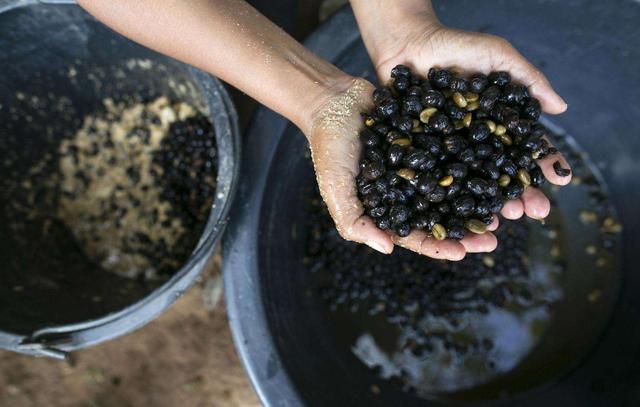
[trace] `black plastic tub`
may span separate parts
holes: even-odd
[[[443,23],[467,29],[485,31],[505,36],[534,63],[541,67],[570,106],[567,114],[547,118],[546,122],[554,131],[570,133],[579,147],[591,157],[594,171],[609,188],[610,197],[624,227],[617,264],[603,280],[594,280],[596,269],[585,262],[584,248],[578,241],[565,241],[568,251],[567,291],[575,295],[588,283],[604,289],[606,300],[601,308],[576,307],[564,312],[554,346],[549,340],[539,351],[540,362],[532,369],[535,380],[499,382],[492,392],[453,405],[520,406],[637,406],[640,402],[640,300],[634,254],[639,247],[640,217],[636,207],[640,194],[640,142],[633,136],[640,110],[635,101],[639,99],[640,31],[635,21],[640,17],[640,3],[620,0],[614,4],[591,1],[482,2],[457,1],[435,3]],[[303,262],[305,247],[306,198],[315,181],[304,152],[306,140],[292,124],[264,108],[257,112],[247,136],[253,141],[247,148],[241,171],[245,182],[239,186],[238,199],[243,203],[232,210],[233,220],[223,240],[223,264],[226,299],[236,346],[262,402],[268,406],[378,406],[451,405],[452,400],[435,397],[426,400],[401,391],[398,386],[379,380],[341,340]],[[376,79],[350,10],[346,9],[336,15],[305,42],[314,51],[351,74]],[[554,209],[565,219],[575,217],[580,202],[567,202]]]
[[[206,224],[201,225],[202,233],[188,260],[166,280],[147,285],[90,266],[85,270],[62,273],[50,269],[44,260],[40,269],[28,273],[11,266],[13,256],[29,255],[1,250],[0,283],[0,347],[28,354],[61,357],[66,352],[96,344],[127,333],[144,325],[164,311],[189,288],[203,269],[224,229],[235,189],[239,156],[239,137],[235,110],[223,86],[216,78],[129,41],[98,22],[75,4],[47,4],[25,1],[0,1],[0,64],[3,68],[0,77],[0,136],[5,147],[11,146],[22,159],[17,164],[26,171],[61,140],[80,128],[84,116],[103,108],[103,99],[110,98],[117,102],[145,102],[161,96],[188,103],[207,115],[215,130],[218,161],[216,191]],[[11,241],[11,234],[3,229],[1,246]]]

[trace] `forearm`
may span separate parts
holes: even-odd
[[[327,91],[346,79],[346,75],[305,48],[246,3],[239,0],[79,0],[80,5],[100,20],[115,30],[137,42],[208,72],[233,85],[273,110],[290,119],[305,132],[310,131],[312,111],[323,98]]]
[[[439,24],[430,0],[351,0],[351,4],[366,47],[375,65],[383,63],[383,59],[390,57],[394,50],[401,52],[405,43],[414,39],[406,37],[407,26],[413,24],[419,24],[425,27],[425,35],[430,28],[435,29]]]

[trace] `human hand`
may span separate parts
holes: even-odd
[[[554,92],[546,78],[504,39],[488,34],[468,32],[444,27],[437,20],[428,2],[421,1],[399,2],[389,2],[382,5],[385,15],[376,16],[379,10],[369,5],[364,12],[356,1],[352,1],[364,39],[382,84],[387,82],[392,68],[400,63],[406,65],[425,77],[430,67],[453,68],[467,74],[480,72],[486,74],[492,71],[509,71],[514,80],[527,86],[531,94],[539,100],[544,111],[553,114],[561,113],[566,110],[566,103]],[[446,240],[439,243],[422,232],[414,232],[405,238],[393,237],[395,243],[415,251],[425,252],[425,246],[438,252],[435,257],[454,259],[462,258],[465,252],[482,252],[494,250],[498,241],[492,233],[469,236],[459,242]],[[551,207],[548,199],[539,189],[528,187],[519,199],[506,202],[501,212],[506,219],[517,219],[525,215],[537,219],[544,219],[549,213]],[[564,168],[570,168],[565,160],[559,153],[537,161],[545,177],[553,184],[564,185],[570,182],[571,176],[560,177],[554,172],[553,163],[559,160]],[[497,217],[489,229],[494,230],[497,226]],[[369,24],[372,18],[377,22],[371,30]]]
[[[339,233],[345,239],[365,244],[382,253],[391,253],[393,249],[393,242],[390,236],[376,226],[372,219],[364,214],[364,208],[357,194],[356,184],[362,147],[358,136],[364,126],[361,113],[369,110],[373,107],[372,95],[374,88],[372,84],[362,78],[346,78],[328,93],[326,98],[315,110],[307,136],[310,146],[317,179],[321,195],[327,206]]]

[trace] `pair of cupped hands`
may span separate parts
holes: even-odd
[[[485,234],[469,234],[459,241],[448,239],[439,241],[421,231],[413,231],[409,236],[402,238],[390,232],[380,230],[366,214],[357,194],[355,179],[358,174],[362,147],[357,136],[364,125],[361,113],[371,110],[374,86],[364,79],[349,77],[339,82],[315,110],[311,130],[308,135],[320,191],[341,236],[345,239],[365,244],[382,253],[391,253],[395,244],[423,255],[437,259],[462,260],[466,253],[492,252],[498,244],[496,237],[492,232],[498,227],[499,221],[497,215]],[[508,71],[515,81],[528,86],[530,93],[540,101],[543,111],[550,114],[558,114],[566,111],[567,105],[553,89],[544,75],[529,62],[506,40],[492,35],[462,31],[445,27],[437,22],[426,24],[417,14],[414,21],[407,21],[384,40],[365,41],[381,84],[387,82],[392,68],[400,63],[406,65],[419,74],[425,77],[430,67],[453,68],[467,74],[479,72]],[[539,190],[529,186],[520,198],[506,202],[500,214],[507,219],[518,219],[525,215],[542,221],[550,212],[550,200]],[[554,172],[553,163],[559,160],[564,168],[570,168],[565,160],[559,153],[537,161],[546,179],[552,184],[564,185],[570,182],[572,176],[560,177]]]

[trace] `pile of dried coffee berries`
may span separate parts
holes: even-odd
[[[357,182],[358,195],[368,213],[380,229],[393,231],[402,238],[414,230],[424,230],[440,241],[446,238],[462,239],[468,231],[479,234],[483,233],[507,200],[518,198],[528,186],[540,187],[545,180],[536,160],[557,152],[545,139],[548,130],[538,122],[541,111],[540,103],[530,95],[526,87],[512,82],[508,72],[494,72],[488,75],[478,74],[466,79],[444,69],[430,69],[426,80],[413,73],[405,66],[399,65],[391,70],[392,81],[388,87],[377,88],[373,94],[374,110],[363,114],[365,127],[360,134],[363,150]]]

